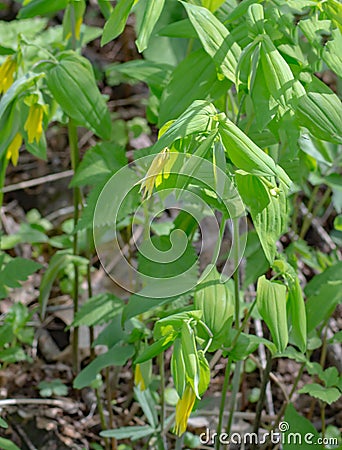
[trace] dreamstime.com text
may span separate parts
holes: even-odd
[[[241,433],[236,432],[229,434],[223,432],[219,434],[207,428],[205,432],[201,433],[199,437],[201,444],[206,445],[215,445],[219,441],[221,445],[262,445],[268,442],[274,444],[301,445],[305,444],[310,445],[337,445],[338,441],[337,438],[320,437],[312,433],[307,433],[291,432],[289,429],[289,424],[286,422],[280,422],[278,430],[269,432],[259,436],[255,433],[251,432]]]

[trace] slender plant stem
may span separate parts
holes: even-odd
[[[326,431],[325,414],[326,404],[324,402],[320,402],[321,419],[322,427],[321,434],[322,432],[322,437],[324,440]]]
[[[236,404],[236,400],[237,394],[239,390],[240,384],[240,378],[242,363],[243,363],[241,360],[236,362],[233,379],[232,382],[232,391],[230,401],[230,410],[228,418],[228,420],[226,428],[226,432],[228,435],[230,434],[233,421]]]
[[[184,435],[183,435],[179,437],[177,437],[175,446],[175,450],[182,450],[183,446],[183,443]]]
[[[165,377],[164,356],[164,352],[161,352],[158,356],[159,369],[160,379],[160,399],[161,403],[160,416],[160,424],[161,432],[165,450],[167,450],[167,444],[166,439],[164,434],[165,422]]]
[[[306,363],[302,363],[302,364],[298,372],[291,390],[288,396],[288,400],[285,401],[282,406],[276,418],[271,431],[276,429],[280,422],[285,412],[286,408],[289,404],[296,390],[298,384],[302,376],[305,366]],[[266,449],[269,445],[269,441],[267,440],[262,446],[260,450]]]
[[[238,267],[239,261],[239,244],[238,223],[238,219],[234,218],[233,221],[233,255],[235,272],[234,273],[235,301],[235,327],[237,331],[237,334],[239,334],[239,321],[240,311],[239,288],[239,271]],[[219,450],[220,446],[220,442],[219,437],[221,433],[222,429],[222,423],[224,414],[227,391],[229,383],[231,368],[232,361],[229,356],[227,363],[225,373],[224,381],[222,390],[220,407],[218,424],[217,428],[217,432],[218,438],[216,441],[216,450]],[[231,400],[231,412],[230,416],[232,416],[232,412],[235,407],[235,399],[232,391]],[[233,389],[239,386],[239,376],[237,382],[234,374]]]
[[[266,390],[267,384],[269,381],[272,363],[272,357],[271,353],[267,348],[266,351],[266,366],[263,372],[262,383],[261,383],[259,400],[258,401],[256,411],[256,415],[254,423],[253,430],[254,433],[258,433],[258,432],[260,425],[262,411],[265,399],[266,394]]]
[[[0,210],[2,207],[3,202],[3,198],[4,192],[3,194],[2,188],[4,187],[6,171],[8,165],[8,161],[9,161],[6,157],[2,159],[4,160],[3,161],[0,173]]]
[[[225,407],[227,393],[231,371],[232,360],[229,356],[225,370],[225,374],[222,389],[221,401],[220,403],[219,418],[217,428],[217,434],[218,438],[221,434],[222,430],[222,425]],[[220,450],[220,441],[217,437],[215,446],[216,450]]]
[[[303,239],[311,225],[312,221],[329,196],[330,196],[331,192],[330,188],[327,188],[327,189],[321,200],[316,207],[314,211],[313,210],[314,204],[318,193],[320,188],[320,185],[316,185],[313,190],[307,208],[307,213],[305,216],[299,235],[301,239]]]
[[[79,163],[79,155],[77,131],[77,127],[72,118],[69,118],[68,127],[68,133],[70,149],[72,170],[75,172]],[[72,347],[73,355],[73,369],[75,374],[77,374],[79,370],[78,343],[79,338],[78,331],[78,327],[74,328]],[[78,266],[74,263],[74,276],[73,299],[74,316],[78,311],[79,283],[79,273]],[[74,201],[74,227],[76,227],[78,222],[79,217],[80,193],[80,189],[76,186],[73,193]],[[75,231],[73,239],[73,255],[78,255],[78,233]]]
[[[98,411],[99,413],[101,426],[102,430],[106,430],[107,429],[107,425],[104,413],[103,404],[102,406],[100,391],[98,387],[97,389],[96,387],[95,392],[97,403]],[[110,450],[109,441],[109,439],[104,437],[105,447],[106,450]]]
[[[298,220],[299,208],[299,194],[297,191],[294,195],[293,200],[293,208],[292,225],[291,227],[293,232],[297,234],[298,229],[297,218]]]
[[[219,236],[216,242],[214,250],[212,257],[211,264],[215,264],[218,258],[220,250],[224,232],[225,228],[226,221],[224,220],[223,216],[222,216],[219,229]]]
[[[239,286],[240,282],[239,277],[239,223],[237,218],[233,218],[233,250],[234,266],[235,270],[233,276],[234,280],[235,302],[235,328],[237,329],[239,328],[240,314],[240,309]]]
[[[112,405],[112,393],[110,379],[110,368],[106,366],[105,373],[106,395],[107,403],[107,407],[109,414],[109,428],[112,429],[114,428],[114,417]],[[116,440],[113,436],[110,440],[111,444],[111,450],[117,450],[117,442]]]
[[[70,4],[70,12],[71,30],[71,46],[73,50],[76,50],[77,45],[76,28],[75,8],[73,2],[72,1]]]

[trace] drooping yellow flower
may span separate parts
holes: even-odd
[[[6,155],[7,160],[11,159],[13,165],[16,166],[18,161],[19,155],[19,150],[22,144],[22,135],[18,132],[13,139],[7,150]]]
[[[146,175],[142,180],[141,185],[140,192],[143,191],[143,198],[150,198],[152,194],[154,186],[158,187],[162,182],[163,178],[167,179],[170,175],[170,171],[177,157],[177,152],[170,152],[170,149],[166,147],[161,152],[157,154],[153,160],[151,165]]]
[[[182,398],[178,400],[176,407],[175,424],[174,431],[179,437],[185,432],[187,427],[187,423],[195,402],[196,397],[195,393],[190,385],[191,384],[187,384],[183,394]]]
[[[0,94],[6,92],[10,87],[13,83],[14,79],[14,74],[16,70],[17,66],[17,62],[16,61],[12,56],[8,56],[3,64],[1,65],[0,70]]]
[[[37,143],[39,143],[43,130],[42,123],[44,111],[44,106],[37,103],[33,103],[30,107],[28,116],[24,126],[25,131],[27,131],[28,135],[28,143],[33,143],[35,139]]]
[[[140,364],[136,364],[135,368],[134,377],[134,382],[136,386],[140,388],[141,391],[144,391],[146,388],[145,382],[142,374]]]

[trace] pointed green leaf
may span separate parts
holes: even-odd
[[[143,17],[139,32],[138,38],[136,42],[137,47],[140,53],[144,51],[147,47],[149,40],[155,25],[158,20],[160,16],[164,6],[165,0],[147,0]]]
[[[183,2],[182,2],[186,10],[192,24],[196,31],[205,51],[212,57],[215,63],[221,70],[224,76],[234,83],[236,80],[236,69],[240,54],[241,51],[239,46],[232,38],[228,30],[208,9],[198,6]]]
[[[229,82],[225,80],[220,81],[217,77],[216,69],[210,57],[201,48],[188,56],[179,64],[172,74],[170,81],[164,89],[160,104],[159,123],[163,124],[172,119],[175,119],[187,109],[191,105],[193,101],[202,99],[212,101],[219,97],[229,89]]]
[[[288,344],[288,333],[286,317],[286,289],[285,285],[269,281],[263,276],[259,278],[257,286],[257,306],[260,314],[267,325],[271,333],[273,341],[275,344],[279,352],[283,352]]]
[[[108,109],[105,101],[98,89],[91,64],[87,59],[71,51],[67,51],[59,55],[59,62],[51,67],[47,74],[47,83],[50,90],[55,99],[60,105],[63,111],[74,120],[79,125],[87,127],[100,137],[106,140],[110,140],[112,124]]]
[[[119,0],[117,4],[113,10],[109,18],[104,27],[101,43],[102,46],[106,44],[120,35],[124,29],[127,19],[132,8],[135,0]]]

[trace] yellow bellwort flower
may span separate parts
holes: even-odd
[[[25,130],[28,134],[28,143],[33,143],[35,139],[37,143],[39,143],[43,130],[42,123],[44,111],[44,106],[37,103],[30,105],[29,113],[26,121],[24,127]]]
[[[145,382],[142,374],[140,364],[136,364],[135,368],[134,377],[134,382],[136,386],[140,388],[141,391],[144,391],[146,388]]]
[[[14,166],[16,166],[18,161],[19,155],[19,150],[22,144],[22,135],[18,132],[14,137],[6,152],[6,159],[11,159]]]
[[[151,165],[141,183],[140,193],[143,190],[143,198],[150,198],[152,194],[154,186],[158,187],[162,182],[163,178],[166,179],[169,177],[171,169],[177,157],[177,152],[170,152],[170,149],[166,147],[161,152],[156,155],[151,164]]]
[[[5,93],[10,87],[13,83],[14,79],[14,73],[16,72],[17,64],[16,60],[11,56],[8,56],[3,64],[1,65],[0,70],[0,94]]]
[[[176,407],[175,424],[174,431],[179,437],[185,432],[187,427],[187,423],[195,402],[196,398],[195,393],[190,385],[191,384],[187,384],[183,394],[182,398],[178,400]]]

